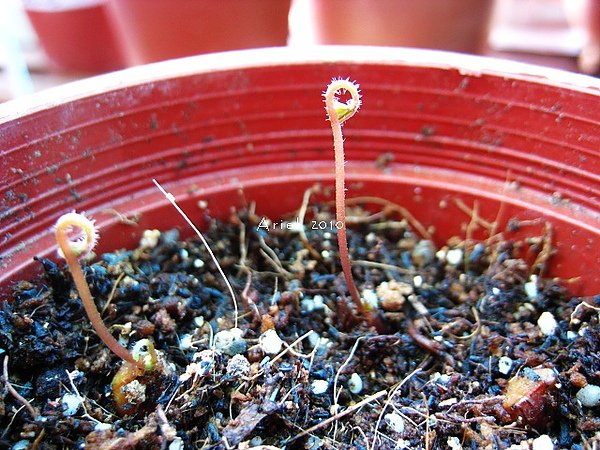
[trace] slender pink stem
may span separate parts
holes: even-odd
[[[55,236],[58,244],[68,265],[78,292],[87,315],[96,333],[109,349],[122,359],[131,363],[143,369],[143,363],[134,359],[130,352],[121,345],[112,335],[104,324],[96,306],[87,283],[77,255],[73,249],[72,243],[69,237],[68,231],[73,228],[81,229],[86,236],[87,241],[93,242],[93,238],[89,237],[95,233],[93,229],[89,231],[89,223],[93,228],[93,223],[83,216],[74,213],[70,213],[61,217],[57,223],[55,230]],[[90,247],[85,253],[91,251]]]
[[[39,413],[25,398],[20,395],[12,385],[9,380],[8,373],[8,360],[9,358],[7,354],[4,360],[2,381],[3,381],[8,392],[20,403],[25,407],[31,416],[34,421],[39,417]]]
[[[352,299],[360,313],[364,313],[365,308],[353,279],[347,241],[345,205],[345,163],[342,131],[341,127],[342,123],[353,115],[358,109],[360,105],[360,96],[356,85],[348,80],[333,80],[328,87],[325,96],[326,109],[331,126],[334,142],[335,164],[335,189],[336,221],[342,225],[337,234],[340,260],[346,283]],[[345,104],[338,101],[336,97],[337,92],[347,90],[351,95],[351,99]]]

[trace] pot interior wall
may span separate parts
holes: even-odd
[[[508,238],[517,238],[525,234],[542,235],[544,221],[552,224],[555,253],[548,275],[568,279],[580,277],[569,285],[577,295],[600,292],[600,212],[599,89],[545,81],[541,78],[466,71],[456,67],[372,62],[334,62],[285,63],[237,69],[205,70],[179,76],[176,69],[181,60],[147,67],[163,74],[148,82],[122,82],[137,71],[113,75],[114,87],[68,100],[64,97],[8,119],[0,119],[3,146],[1,196],[2,200],[0,289],[7,291],[15,280],[40,271],[32,256],[55,256],[51,227],[59,215],[73,209],[91,214],[101,226],[100,252],[135,245],[143,229],[180,227],[185,235],[190,233],[151,182],[154,177],[170,190],[197,223],[203,224],[198,199],[208,200],[210,214],[225,217],[245,201],[257,201],[257,213],[277,217],[298,209],[304,190],[317,181],[331,187],[333,179],[332,139],[323,108],[321,93],[332,76],[347,76],[360,82],[365,101],[361,110],[345,127],[349,197],[365,196],[386,198],[405,207],[426,226],[433,226],[438,244],[453,235],[464,236],[469,217],[459,206],[478,207],[478,215],[490,223],[497,219],[500,232],[512,218],[533,222]],[[128,216],[140,213],[139,227],[122,224],[115,212]],[[477,237],[487,238],[486,230],[479,226]],[[173,70],[165,77],[164,64]]]

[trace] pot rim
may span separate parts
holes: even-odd
[[[306,47],[277,47],[230,51],[180,58],[142,65],[71,82],[12,100],[0,104],[0,124],[55,106],[102,93],[148,83],[198,74],[250,68],[329,63],[343,63],[397,65],[453,70],[457,70],[462,74],[476,77],[485,75],[503,77],[559,87],[600,96],[600,80],[594,77],[552,68],[498,58],[435,50],[397,47],[325,45]]]
[[[599,158],[597,143],[599,80],[562,71],[490,58],[415,49],[358,47],[316,47],[299,55],[288,48],[231,52],[161,62],[80,81],[0,105],[0,130],[6,131],[5,168],[32,168],[41,181],[6,170],[5,178],[23,190],[6,196],[6,206],[27,214],[11,216],[6,255],[17,257],[3,261],[12,272],[4,274],[7,281],[25,278],[33,256],[47,256],[52,249],[52,216],[73,209],[104,213],[98,224],[113,235],[107,242],[112,248],[130,246],[137,236],[105,208],[115,208],[123,214],[143,212],[140,229],[153,228],[158,217],[163,228],[177,225],[163,208],[168,206],[147,179],[163,173],[159,180],[174,195],[191,205],[202,196],[229,203],[238,199],[240,185],[251,199],[278,191],[266,185],[286,186],[286,202],[277,202],[265,213],[277,217],[296,208],[305,189],[316,182],[333,179],[331,157],[318,149],[331,147],[319,92],[336,67],[371,80],[376,98],[390,102],[386,115],[364,114],[363,130],[352,128],[358,139],[354,152],[368,152],[355,160],[347,177],[375,183],[369,176],[382,171],[372,164],[380,152],[390,149],[401,156],[390,170],[395,176],[382,188],[370,189],[385,198],[396,199],[402,189],[407,195],[406,207],[420,207],[423,199],[405,175],[418,175],[420,180],[430,167],[426,203],[436,205],[447,204],[452,193],[464,194],[466,199],[493,199],[486,208],[492,221],[502,210],[503,218],[535,219],[541,214],[559,225],[554,236],[576,260],[556,260],[559,275],[569,280],[599,261],[595,251],[600,236],[597,188]],[[462,231],[437,218],[448,210],[441,208],[424,208],[426,224],[444,223],[444,235]],[[174,125],[161,128],[154,109],[168,100],[162,114],[178,111]],[[422,126],[439,116],[445,131],[430,141]],[[181,148],[203,149],[190,164],[194,169],[183,174],[188,158],[180,159]],[[239,97],[240,117],[231,117],[231,92],[250,94]],[[291,116],[280,115],[289,108],[288,91],[301,96],[293,102],[297,111]],[[404,94],[389,90],[401,77],[408,84]],[[72,185],[62,182],[71,172],[85,174]],[[592,271],[587,289],[598,289],[600,278]],[[498,140],[494,130],[508,131],[509,141]],[[376,133],[377,146],[359,144]],[[431,102],[432,111],[418,112],[422,101]],[[408,106],[418,113],[392,114],[393,107],[402,112]],[[243,129],[238,125],[263,123],[266,118],[268,125]],[[467,107],[469,114],[457,121],[453,118]],[[62,170],[60,179],[54,174],[52,162]],[[289,118],[299,118],[294,130],[289,127]],[[148,137],[158,137],[154,147],[148,147]],[[447,94],[456,101],[436,103]],[[178,132],[190,129],[192,141]],[[503,108],[516,98],[515,110]],[[440,146],[448,148],[448,158],[438,151]],[[49,160],[37,159],[44,154],[37,147],[49,153]],[[410,143],[410,153],[403,152],[405,143]],[[463,130],[450,131],[457,122]],[[478,150],[497,149],[492,155]],[[401,122],[408,117],[408,132]],[[463,95],[463,82],[471,94]],[[523,208],[519,198],[532,206]],[[219,130],[213,141],[213,125]],[[298,143],[309,136],[308,145]],[[244,165],[239,175],[231,173]],[[563,162],[565,148],[570,156]],[[506,186],[513,177],[517,184]],[[125,125],[126,135],[118,132]],[[90,120],[90,116],[107,120]]]

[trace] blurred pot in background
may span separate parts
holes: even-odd
[[[307,0],[310,4],[310,16],[314,23],[316,44],[350,44],[399,46],[440,49],[470,53],[480,53],[485,47],[494,0],[326,0]]]
[[[99,73],[119,69],[125,67],[125,59],[117,38],[114,34],[110,23],[105,0],[23,0],[23,4],[28,17],[38,37],[41,46],[52,64],[62,70],[82,72]]]
[[[600,1],[596,0],[563,0],[563,5],[566,14],[571,26],[583,28],[585,34],[584,43],[580,53],[578,61],[579,68],[583,73],[600,75]]]
[[[179,0],[175,2],[171,0],[109,0],[111,16],[117,31],[126,49],[127,61],[129,65],[135,65],[197,54],[239,49],[276,46],[283,46],[287,44],[290,0]]]

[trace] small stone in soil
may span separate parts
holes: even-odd
[[[546,336],[552,336],[555,332],[558,327],[558,324],[552,313],[545,311],[540,316],[537,322],[539,328],[542,334]]]
[[[354,372],[350,377],[348,381],[348,388],[352,394],[358,394],[362,391],[363,387],[363,382],[361,377],[358,373]]]
[[[462,249],[451,249],[446,253],[445,258],[448,264],[455,266],[457,266],[463,259],[463,255],[464,253]]]
[[[384,419],[388,426],[395,432],[400,434],[404,433],[405,427],[405,423],[403,418],[399,414],[395,413],[389,413],[384,416]]]
[[[226,372],[228,377],[235,378],[243,377],[248,375],[251,369],[251,365],[247,358],[242,355],[238,354],[233,356],[229,361],[226,368]]]
[[[311,383],[311,392],[315,395],[321,395],[327,392],[327,391],[329,387],[329,382],[325,380],[313,380]]]
[[[498,364],[498,371],[504,375],[508,375],[511,369],[513,364],[513,360],[507,356],[503,356],[499,359]]]
[[[274,355],[278,354],[282,350],[283,342],[274,329],[269,329],[259,337],[259,344],[264,353],[268,355]]]
[[[583,406],[588,407],[597,407],[600,403],[600,387],[592,384],[588,384],[577,392],[576,397]]]
[[[553,443],[551,438],[547,435],[541,435],[533,440],[532,446],[532,450],[553,450],[554,448],[554,443]]]
[[[214,344],[215,348],[228,355],[232,356],[236,354],[240,354],[246,352],[247,345],[245,341],[242,337],[243,331],[238,328],[234,328],[230,330],[222,330],[216,333],[214,337]]]

